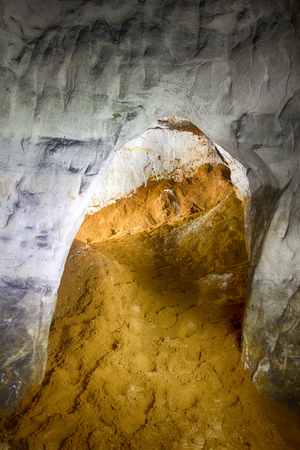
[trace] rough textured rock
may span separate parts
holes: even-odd
[[[213,142],[188,121],[177,117],[157,121],[148,128],[139,138],[127,143],[115,154],[114,158],[92,198],[87,209],[87,214],[93,214],[109,204],[113,203],[118,199],[131,195],[139,188],[151,181],[167,180],[180,181],[184,178],[191,178],[201,166],[208,164],[211,168],[217,164],[226,164],[230,171],[231,180],[236,187],[236,194],[243,202],[249,194],[249,183],[244,166],[233,158],[221,147],[216,148]]]
[[[156,119],[175,115],[189,119],[211,139],[247,167],[252,194],[252,265],[249,290],[249,299],[244,328],[244,363],[250,367],[257,386],[265,392],[293,406],[299,406],[299,258],[299,90],[300,52],[298,7],[295,1],[274,0],[194,1],[169,0],[137,1],[1,0],[0,5],[1,37],[1,152],[1,277],[2,345],[1,400],[4,408],[13,408],[26,384],[41,380],[46,353],[47,334],[64,261],[90,198],[110,162],[113,148],[119,149],[125,142],[138,136]]]
[[[1,301],[0,305],[1,323],[0,331],[1,347],[1,379],[0,400],[2,408],[6,411],[6,403],[11,408],[29,384],[34,384],[41,381],[43,377],[47,354],[48,333],[56,302],[56,295],[63,270],[67,247],[71,245],[79,225],[86,203],[96,187],[93,183],[95,173],[99,173],[107,154],[99,149],[99,143],[86,143],[78,141],[67,141],[56,139],[40,140],[35,146],[27,142],[21,154],[8,144],[5,150],[10,150],[10,155],[16,166],[14,170],[8,162],[3,162],[1,170],[2,206],[0,238],[1,242],[2,262],[0,283],[1,289]],[[31,167],[29,164],[30,160],[35,160]]]

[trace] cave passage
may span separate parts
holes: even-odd
[[[220,164],[213,167],[206,163],[193,177],[177,182],[170,180],[150,181],[130,197],[121,199],[86,218],[74,242],[66,263],[50,334],[48,363],[43,386],[34,388],[11,417],[1,421],[2,432],[11,449],[50,450],[148,449],[163,450],[184,449],[279,450],[299,448],[299,417],[287,408],[261,396],[241,366],[240,355],[241,322],[245,298],[249,264],[245,241],[244,203],[237,198],[227,167]]]
[[[242,359],[258,391],[298,409],[300,405],[299,288],[300,284],[299,219],[300,202],[299,127],[299,69],[300,65],[299,2],[295,0],[228,1],[136,0],[125,1],[3,0],[1,4],[1,72],[2,88],[0,201],[1,287],[1,346],[0,389],[1,417],[13,410],[30,385],[42,382],[45,373],[49,332],[66,258],[92,195],[104,180],[91,208],[95,211],[131,193],[150,180],[158,181],[184,172],[186,181],[202,165],[224,163],[237,158],[249,176],[244,192],[251,188],[251,275],[248,279],[249,293],[243,321]],[[177,328],[184,310],[176,309],[191,299],[193,317],[205,317],[204,309],[199,309],[200,296],[215,316],[219,310],[212,305],[217,301],[227,313],[227,330],[238,333],[239,319],[231,324],[229,307],[243,308],[244,295],[229,294],[231,288],[244,290],[232,267],[241,254],[232,250],[227,267],[218,266],[220,251],[231,245],[223,229],[209,255],[215,254],[214,261],[197,256],[197,243],[191,248],[184,232],[176,239],[176,221],[189,219],[177,210],[179,203],[173,186],[164,188],[158,197],[161,207],[145,228],[139,224],[140,209],[135,207],[135,220],[126,222],[119,228],[111,217],[98,218],[110,226],[104,231],[96,230],[79,239],[94,249],[105,240],[125,239],[127,233],[154,233],[158,226],[170,227],[171,235],[162,236],[150,249],[139,246],[142,253],[151,255],[149,266],[141,257],[138,268],[132,257],[139,254],[134,243],[127,246],[125,255],[116,254],[116,247],[97,249],[122,267],[125,260],[135,277],[129,286],[143,281],[149,272],[147,289],[150,296],[154,282],[166,280],[162,302],[166,299],[172,276],[183,295],[173,306],[153,305],[154,317],[161,317],[175,311]],[[30,448],[34,447],[33,434],[49,430],[44,418],[35,411],[37,424],[31,423]],[[66,303],[70,312],[84,304],[85,284]],[[46,388],[68,366],[61,362],[60,368],[47,369]],[[74,374],[69,384],[77,392],[68,397],[80,399],[84,391]],[[61,343],[68,338],[67,326],[56,313],[52,336],[60,322],[63,327]],[[134,139],[157,118],[162,118],[145,131],[134,148],[127,140]],[[209,210],[192,203],[190,213],[195,216]],[[72,434],[62,431],[60,447],[67,446]],[[57,446],[50,433],[42,445],[49,448]],[[82,383],[90,383],[82,362]],[[203,433],[205,443],[197,443],[198,447],[213,447]],[[211,139],[207,139],[187,118],[201,128]],[[77,274],[72,281],[72,288],[81,281]],[[149,423],[155,400],[143,426]],[[209,226],[197,235],[208,236]],[[181,261],[177,263],[174,248],[178,249]],[[186,443],[174,438],[179,446],[188,447]],[[199,244],[204,256],[208,245]],[[211,294],[208,285],[215,286],[216,294]],[[228,159],[218,145],[230,152]],[[206,151],[199,147],[200,140],[205,143]],[[72,254],[72,262],[83,253]],[[90,426],[91,446],[94,428]],[[69,406],[78,409],[75,400]],[[91,316],[85,319],[92,327]],[[164,213],[170,221],[163,222]]]

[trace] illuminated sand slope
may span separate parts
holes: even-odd
[[[180,183],[169,180],[151,181],[129,198],[119,200],[91,216],[86,217],[69,254],[59,293],[58,302],[50,334],[49,357],[45,379],[41,388],[35,388],[12,417],[0,424],[8,430],[2,434],[13,450],[37,450],[43,447],[52,450],[146,449],[153,450],[213,449],[246,450],[298,450],[300,442],[299,432],[300,418],[285,407],[260,395],[241,365],[240,339],[249,263],[245,244],[244,205],[236,196],[227,167],[206,165],[200,168],[192,178],[184,178]]]

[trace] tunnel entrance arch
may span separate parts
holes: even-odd
[[[93,432],[90,442],[104,443],[113,432],[115,447],[120,448],[120,439],[138,439],[138,446],[155,441],[155,428],[160,430],[157,445],[167,445],[171,433],[180,448],[202,448],[216,439],[222,442],[231,439],[222,429],[226,409],[241,403],[231,384],[240,384],[242,377],[239,343],[241,314],[244,307],[248,260],[245,244],[244,210],[245,198],[232,182],[233,161],[198,131],[183,131],[189,125],[185,120],[159,121],[153,128],[152,145],[143,137],[143,145],[129,143],[116,156],[103,181],[106,204],[85,219],[69,256],[59,293],[58,304],[51,330],[49,353],[50,363],[45,380],[48,394],[36,406],[51,413],[50,392],[57,397],[59,414],[72,409],[79,421],[96,423],[101,436]],[[124,178],[124,184],[131,182],[129,195],[122,195],[111,203]],[[194,425],[192,432],[186,433],[201,410],[202,428]],[[211,404],[215,404],[213,436],[211,430]],[[144,166],[138,171],[138,154],[144,156]],[[236,414],[231,411],[231,420],[241,421],[239,410]],[[160,161],[165,162],[160,167],[168,170],[168,177],[158,170]],[[156,146],[165,144],[159,153]],[[247,393],[247,403],[253,394]],[[34,437],[38,443],[38,431]],[[172,157],[167,161],[169,150]],[[102,430],[104,420],[107,426]]]
[[[152,144],[165,143],[161,154],[143,139],[143,145],[129,143],[117,153],[100,188],[105,196],[93,200],[90,206],[94,213],[87,216],[79,233],[70,253],[60,289],[58,303],[50,335],[48,368],[44,382],[45,392],[32,407],[44,412],[44,429],[52,430],[51,416],[54,410],[58,421],[61,415],[74,414],[74,425],[87,423],[88,435],[81,429],[80,434],[73,428],[66,430],[78,445],[89,440],[90,446],[103,444],[113,436],[115,447],[136,439],[139,445],[155,441],[155,430],[159,430],[158,444],[168,443],[171,435],[178,448],[201,448],[216,441],[236,444],[231,432],[224,431],[227,426],[241,430],[247,420],[238,407],[251,416],[249,401],[253,402],[254,386],[242,376],[239,344],[241,315],[245,298],[245,283],[248,271],[248,259],[246,250],[244,210],[246,202],[247,183],[245,170],[221,148],[217,147],[185,120],[172,118],[159,121],[152,128],[156,134]],[[181,142],[166,166],[160,166],[168,176],[157,169],[168,153],[167,139],[159,139],[157,134],[170,134],[173,147],[176,140],[172,134],[190,133],[190,138]],[[139,154],[144,155],[144,166],[138,171]],[[52,434],[53,441],[63,438],[55,429]],[[37,429],[34,438],[37,444],[43,437]],[[240,384],[247,387],[246,397],[242,398]],[[228,407],[234,424],[230,426],[226,412]],[[207,153],[196,145],[197,140],[203,142]],[[201,427],[195,424],[195,418],[201,413]],[[129,190],[123,193],[122,180]],[[212,414],[211,404],[217,404],[216,410]],[[184,147],[190,156],[182,155]],[[200,190],[205,183],[210,188]],[[196,165],[190,158],[195,155]],[[133,155],[133,164],[128,155]],[[128,176],[133,167],[133,176]]]

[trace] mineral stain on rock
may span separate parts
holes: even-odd
[[[298,449],[300,444],[299,429],[300,419],[293,411],[260,395],[241,365],[240,356],[241,327],[249,265],[245,242],[244,205],[236,196],[225,166],[218,165],[212,169],[207,165],[200,168],[194,176],[177,183],[171,180],[150,181],[129,198],[124,198],[86,218],[74,242],[66,264],[50,334],[49,355],[45,378],[41,387],[32,388],[30,396],[24,399],[14,414],[0,422],[1,438],[14,450],[75,450],[129,449],[166,450],[181,449],[279,450]]]

